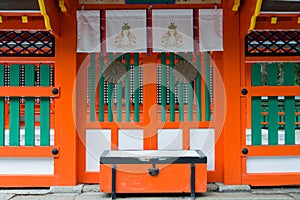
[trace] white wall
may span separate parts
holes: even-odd
[[[0,174],[3,175],[53,175],[54,173],[54,158],[13,158],[7,157],[9,158],[0,158]]]
[[[284,156],[271,156],[265,157],[267,156],[262,156],[260,157],[247,157],[246,164],[246,172],[249,173],[273,173],[292,172],[300,172],[300,157]]]
[[[100,156],[103,152],[105,150],[109,150],[111,147],[111,130],[92,129],[88,129],[87,131],[86,129],[86,171],[94,172],[98,172],[99,170],[99,162]]]

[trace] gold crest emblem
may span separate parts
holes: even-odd
[[[177,32],[177,25],[173,22],[171,22],[168,26],[168,31],[162,35],[161,42],[164,47],[174,47],[178,48],[178,47],[182,46],[183,42],[183,38],[181,34]]]
[[[136,43],[136,37],[131,33],[130,28],[131,28],[129,24],[124,22],[123,26],[121,27],[121,31],[115,38],[115,46],[122,49],[127,50],[129,50],[135,47]]]

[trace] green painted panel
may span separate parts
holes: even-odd
[[[117,83],[116,88],[116,98],[117,114],[117,121],[120,122],[122,121],[122,83],[120,82],[121,83]],[[116,60],[121,61],[122,61],[122,58],[120,53],[117,53],[116,56]]]
[[[210,121],[210,56],[208,52],[206,52],[205,55],[205,76],[204,76],[206,88],[205,86],[205,119],[206,121]]]
[[[125,56],[126,67],[127,73],[125,83],[125,108],[126,118],[126,122],[130,122],[131,120],[131,115],[130,94],[130,68],[131,64],[130,62],[131,60],[130,53],[127,53],[123,56]]]
[[[113,95],[114,85],[112,83],[108,83],[108,122],[112,122],[113,120]]]
[[[194,95],[194,91],[193,86],[194,82],[192,80],[192,82],[188,84],[188,121],[193,121],[193,109]]]
[[[178,95],[179,107],[179,121],[184,121],[184,98],[183,89],[183,85],[182,83],[178,83],[178,89],[179,97]]]
[[[193,63],[193,54],[190,52],[188,52],[187,55],[187,60],[191,63]]]
[[[102,56],[100,56],[99,63],[99,78],[100,76],[99,84],[99,88],[98,86],[99,90],[99,120],[100,122],[104,122],[104,79],[103,75],[104,61],[104,57]]]
[[[202,107],[201,100],[201,57],[202,56],[198,55],[196,57],[196,65],[198,73],[197,75],[196,82],[196,87],[195,91],[196,95],[196,109],[197,121],[201,121],[202,120],[201,111],[201,105]]]
[[[179,110],[179,121],[184,121],[184,95],[183,84],[181,83],[179,83],[177,84],[178,88],[178,94]],[[180,60],[184,60],[183,54],[184,53],[180,52],[178,54],[178,58],[179,62]]]
[[[139,122],[140,120],[140,107],[139,100],[140,96],[139,85],[140,78],[139,73],[139,53],[135,53],[134,56],[134,120],[135,122]]]
[[[118,83],[116,86],[116,92],[117,92],[116,96],[117,112],[117,121],[120,122],[122,121],[122,83]]]
[[[262,118],[261,111],[262,113],[261,106],[262,106],[261,102],[261,98],[259,97],[252,97],[252,105],[251,109],[252,115],[252,145],[262,145],[262,139],[261,126]]]
[[[278,145],[278,98],[277,96],[272,96],[268,97],[268,114],[269,118],[268,127],[268,139],[269,145]],[[274,86],[278,85],[278,64],[274,63],[267,65],[267,74],[268,72],[267,82],[268,86]]]
[[[5,142],[5,102],[4,97],[0,97],[0,146],[4,146]],[[4,86],[5,80],[5,67],[4,65],[0,65],[0,86]]]
[[[261,131],[262,125],[261,127],[262,118],[261,111],[262,113],[262,108],[261,97],[252,97],[252,103],[251,107],[252,117],[251,123],[252,131],[252,145],[262,145],[262,135]],[[253,64],[251,67],[251,78],[252,86],[261,86],[261,77],[262,79],[261,65],[259,64]]]
[[[253,64],[251,67],[251,80],[252,86],[262,86],[262,66],[259,64]]]
[[[188,84],[188,121],[193,121],[193,111],[194,95],[194,81],[193,81]],[[193,64],[193,60],[192,59],[193,57],[191,52],[188,52],[187,55],[187,60],[191,63]],[[195,67],[197,66],[192,65]]]
[[[20,144],[20,98],[18,97],[11,97],[10,100],[10,116],[9,114],[10,120],[10,130],[9,145],[12,146],[19,146]],[[10,66],[10,86],[19,86],[20,84],[20,65],[15,65],[15,64]]]
[[[114,120],[113,117],[113,108],[114,108],[113,104],[114,104],[113,100],[113,96],[114,84],[110,83],[108,83],[108,122],[112,122]],[[113,62],[114,58],[113,53],[108,53],[108,61],[109,63]]]
[[[166,80],[167,76],[166,65],[166,53],[161,53],[161,86],[160,84],[161,92],[161,121],[164,122],[166,121],[166,111],[167,93],[167,84]]]
[[[175,84],[173,72],[175,58],[175,54],[174,53],[170,53],[170,58],[169,56],[170,62],[170,75],[169,79],[170,85],[169,84],[170,92],[170,121],[173,122],[175,121]]]
[[[295,105],[295,100],[294,96],[286,96],[284,102],[285,122],[285,144],[288,145],[294,145],[295,143],[295,114],[296,110]],[[284,85],[287,86],[292,86],[294,85],[295,73],[294,74],[295,65],[292,63],[288,63],[284,65]]]
[[[25,100],[25,146],[34,146],[35,144],[35,118],[34,114],[35,104],[35,99],[32,97],[27,97]],[[35,65],[31,65],[33,64],[29,65],[25,65],[25,86],[34,86],[35,84]]]
[[[96,98],[95,93],[96,87],[95,89],[96,83],[95,77],[96,69],[96,57],[95,53],[91,53],[90,56],[90,74],[89,72],[90,78],[90,85],[89,89],[90,95],[89,93],[90,101],[90,120],[91,122],[95,122],[96,121],[95,110],[95,104]]]
[[[49,146],[50,144],[50,98],[48,97],[42,97],[40,101],[40,145],[43,146]],[[46,87],[50,86],[50,66],[45,64],[44,64],[40,66],[40,86],[44,86]]]

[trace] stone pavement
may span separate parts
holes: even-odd
[[[85,185],[81,184],[76,186],[54,187],[43,189],[0,189],[0,200],[100,200],[109,200],[111,199],[110,195],[99,192],[99,185]],[[217,183],[217,184],[208,184],[208,192],[202,194],[198,194],[196,199],[201,200],[233,200],[231,199],[240,200],[269,200],[273,199],[280,200],[287,200],[300,199],[300,187],[288,187],[282,188],[278,187],[274,188],[251,188],[248,186],[226,186]],[[135,195],[117,195],[117,199],[126,200],[186,200],[190,199],[189,195],[180,194],[152,195],[154,194],[149,195],[145,194],[141,195]]]

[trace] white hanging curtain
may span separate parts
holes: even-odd
[[[153,44],[153,52],[194,52],[193,27],[193,13],[192,9],[170,9],[172,10],[166,9],[154,9],[152,12],[152,22]]]
[[[106,10],[106,52],[147,52],[147,39],[146,16],[146,10]]]
[[[222,9],[200,9],[199,12],[199,25],[200,51],[223,51],[223,13]]]
[[[86,11],[80,10],[82,11],[77,11],[77,52],[100,52],[101,50],[100,29],[100,10]]]

